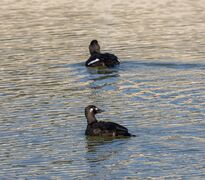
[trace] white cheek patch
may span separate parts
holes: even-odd
[[[98,111],[98,108],[95,108],[96,111]]]
[[[93,112],[94,109],[92,108],[91,107],[90,112]]]
[[[101,60],[97,58],[97,59],[94,60],[88,63],[88,65],[90,65],[96,62],[100,61]]]

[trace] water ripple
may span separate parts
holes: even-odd
[[[164,1],[140,0],[136,2],[131,1],[107,0],[102,1],[84,0],[76,1],[70,0],[50,1],[3,0],[1,4],[0,21],[1,46],[0,53],[0,117],[0,179],[166,179],[205,179],[204,171],[205,87],[205,73],[204,26],[205,8],[203,1],[180,0]],[[127,127],[137,137],[116,139],[110,138],[85,138],[84,133],[86,126],[86,120],[84,116],[84,107],[93,103],[106,111],[96,117],[101,120],[117,122]],[[116,54],[121,60],[120,66],[112,69],[99,68],[87,68],[83,65],[89,56],[88,45],[93,38],[100,40],[102,52],[110,52]]]

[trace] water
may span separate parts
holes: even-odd
[[[0,179],[205,179],[205,81],[205,4],[203,0],[194,1],[190,0],[173,1],[165,0],[161,1],[145,0],[134,1],[106,0],[102,1],[84,0],[75,1],[67,0],[31,1],[3,0],[0,4],[0,45],[0,138]],[[101,120],[110,120],[124,125],[137,137],[121,139],[99,138],[88,138],[83,135],[87,124],[84,115],[84,107],[89,104],[93,104],[107,111],[97,117]],[[98,39],[104,52],[112,52],[119,56],[122,63],[118,68],[110,69],[89,69],[83,66],[85,61],[89,56],[88,45],[92,39]]]

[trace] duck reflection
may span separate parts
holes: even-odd
[[[86,160],[90,163],[94,162],[98,162],[107,160],[111,159],[114,155],[119,153],[119,152],[123,151],[124,148],[126,143],[128,142],[128,138],[124,137],[117,138],[111,137],[95,137],[87,136],[85,140],[86,144],[85,143],[86,153]],[[91,163],[90,165],[92,165]]]
[[[90,74],[90,78],[94,80],[98,80],[98,78],[96,77],[99,77],[99,81],[100,80],[102,76],[104,80],[105,79],[111,77],[119,77],[118,70],[119,72],[119,68],[115,67],[117,68],[107,68],[101,67],[103,68],[97,67],[95,68],[87,68],[87,72]]]
[[[90,179],[100,178],[101,179],[107,179],[105,174],[110,174],[109,172],[113,171],[113,168],[110,167],[113,166],[118,165],[121,157],[122,152],[127,150],[127,144],[129,140],[130,139],[124,138],[118,138],[118,139],[111,137],[91,137],[87,136],[85,139],[85,159],[87,163],[89,178]]]
[[[87,68],[87,70],[89,74],[89,79],[92,80],[90,84],[90,88],[93,89],[101,89],[106,88],[106,90],[116,90],[116,84],[118,81],[119,75],[118,71],[120,70],[117,68]]]

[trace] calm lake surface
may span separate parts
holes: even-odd
[[[0,179],[102,179],[205,179],[205,9],[205,0],[140,0],[136,1],[130,0],[105,0],[101,1],[87,0],[74,1],[70,0],[29,0],[1,0],[0,5],[0,130]],[[106,111],[96,117],[101,120],[117,122],[127,127],[137,137],[119,139],[101,138],[88,138],[83,135],[87,124],[84,115],[84,107],[92,103]],[[121,59],[121,65],[113,69],[88,69],[83,65],[89,56],[88,45],[92,39],[98,39],[103,52],[110,52],[115,54]]]

